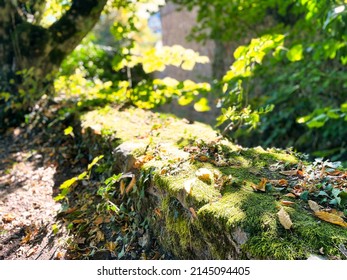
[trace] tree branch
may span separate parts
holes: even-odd
[[[50,56],[51,61],[56,64],[60,64],[67,54],[69,54],[75,48],[94,26],[99,19],[101,13],[107,1],[108,0],[74,0],[70,9],[56,22],[52,25],[49,29],[53,43],[53,47]]]

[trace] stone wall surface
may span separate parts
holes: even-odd
[[[278,165],[289,170],[296,168],[299,160],[293,152],[276,149],[265,150],[260,147],[249,149],[240,147],[220,137],[210,126],[197,122],[193,123],[168,115],[155,113],[131,108],[124,111],[118,111],[110,107],[89,112],[82,117],[82,129],[85,142],[89,143],[90,153],[97,155],[104,154],[109,161],[114,162],[115,171],[135,174],[137,179],[136,190],[130,196],[139,206],[136,210],[141,217],[150,221],[151,230],[162,246],[176,258],[181,259],[306,259],[314,254],[329,259],[336,259],[344,257],[338,248],[347,245],[347,229],[320,220],[315,217],[305,201],[292,197],[286,196],[287,192],[254,191],[264,177],[276,181],[288,178],[279,172]],[[282,208],[288,214],[293,224],[289,230],[285,228],[277,215]],[[283,204],[283,200],[292,202]]]

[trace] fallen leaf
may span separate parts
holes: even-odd
[[[296,198],[296,195],[292,193],[288,193],[284,195],[284,196],[292,198]]]
[[[105,239],[105,237],[102,231],[98,230],[96,233],[96,241],[98,242],[106,240]]]
[[[318,204],[319,203],[314,202],[316,201],[308,200],[308,202],[310,209],[314,212],[316,212],[320,210],[320,208]]]
[[[332,176],[338,176],[342,174],[342,172],[338,170],[334,170],[336,171],[328,172],[327,171],[327,175]]]
[[[74,212],[79,208],[77,207],[72,207],[74,208],[70,208],[65,211],[64,214],[69,214]]]
[[[140,168],[146,163],[153,159],[154,157],[153,155],[147,154],[148,155],[143,155],[136,159],[135,163],[134,164],[134,168],[138,169],[139,168]]]
[[[278,213],[277,213],[279,220],[281,224],[285,229],[289,229],[291,228],[293,223],[292,222],[288,213],[287,213],[282,207]]]
[[[198,217],[194,208],[192,207],[190,207],[189,210],[191,214],[194,219],[197,219]]]
[[[123,195],[125,191],[125,184],[123,180],[121,180],[120,183],[120,194]]]
[[[126,188],[125,192],[128,194],[133,188],[136,182],[136,178],[134,174],[129,184]]]
[[[304,172],[301,170],[297,170],[297,175],[301,177],[304,177]]]
[[[105,245],[106,249],[110,251],[110,252],[114,252],[117,246],[118,245],[114,242],[109,241],[109,243],[108,241]]]
[[[315,214],[320,219],[333,224],[339,225],[343,227],[347,228],[347,224],[342,218],[337,215],[323,211],[316,211]]]
[[[195,173],[198,178],[202,181],[209,184],[212,182],[213,176],[212,172],[209,169],[205,168],[201,168],[197,170],[196,173]]]
[[[266,191],[266,184],[268,180],[266,178],[262,178],[260,183],[257,185],[255,185],[256,189],[256,190],[264,192]]]
[[[2,217],[2,221],[5,223],[10,223],[14,220],[15,220],[16,217],[15,216],[13,213],[6,213],[8,214],[4,214]]]
[[[154,211],[155,214],[159,217],[163,216],[162,215],[161,212],[159,208],[155,208]]]
[[[295,202],[284,200],[283,201],[282,199],[281,204],[285,206],[289,206],[295,204]]]
[[[86,221],[83,219],[76,219],[71,222],[74,224],[78,224],[83,223]]]
[[[32,255],[37,251],[37,247],[32,247],[34,248],[29,249],[26,254],[26,257],[30,257]]]
[[[64,253],[60,251],[58,251],[55,255],[55,257],[53,257],[57,260],[60,260],[64,258]]]
[[[209,158],[208,157],[204,155],[201,155],[197,157],[198,160],[202,162],[207,162]]]
[[[293,176],[297,175],[297,171],[299,170],[290,170],[286,171],[280,171],[279,173],[286,176]]]
[[[282,186],[287,186],[288,185],[288,181],[284,179],[280,179],[278,182],[279,185]]]
[[[331,209],[331,212],[329,212],[343,218],[344,216],[345,218],[344,212],[336,210],[337,209]]]
[[[99,225],[103,223],[104,220],[102,216],[98,216],[94,221],[95,226],[96,225]]]

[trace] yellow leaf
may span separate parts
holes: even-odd
[[[8,214],[4,214],[2,218],[2,221],[5,223],[9,223],[13,221],[13,219],[14,221],[16,217],[15,216],[13,213],[6,213]]]
[[[311,210],[315,212],[319,211],[320,209],[319,205],[314,201],[310,200],[308,200],[308,203]]]
[[[258,184],[260,185],[254,185],[254,187],[253,187],[255,190],[265,192],[266,190],[266,184],[268,180],[266,178],[262,178],[260,183]]]
[[[96,233],[96,238],[97,242],[104,241],[105,239],[105,237],[102,231],[98,230]]]
[[[280,179],[278,182],[279,185],[282,186],[287,186],[288,185],[288,181],[284,179]]]
[[[125,191],[125,184],[123,180],[121,180],[120,183],[120,191],[121,195],[123,195]]]
[[[295,203],[295,202],[284,200],[283,201],[282,199],[281,204],[285,206],[289,206]]]
[[[107,242],[105,245],[106,249],[110,251],[111,252],[115,251],[116,247],[116,243],[109,241],[111,242]]]
[[[277,214],[279,219],[279,220],[281,224],[285,229],[289,229],[291,228],[293,223],[292,222],[288,213],[282,208],[281,209]]]
[[[213,175],[211,171],[206,168],[200,168],[200,169],[196,171],[196,175],[200,180],[209,184],[212,182]]]
[[[347,228],[347,224],[342,218],[337,215],[323,211],[316,211],[315,214],[318,218],[327,222],[334,224],[339,225],[343,227]]]

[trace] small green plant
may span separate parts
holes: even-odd
[[[80,181],[84,179],[88,179],[90,177],[91,171],[93,166],[97,164],[99,160],[100,160],[104,157],[102,154],[101,156],[95,157],[90,164],[88,164],[87,170],[83,172],[77,176],[74,177],[65,181],[60,185],[59,189],[61,190],[60,194],[55,197],[54,198],[55,201],[59,201],[67,198],[67,194],[71,191],[71,188],[75,183]]]
[[[110,177],[105,180],[103,185],[98,189],[97,194],[102,197],[103,202],[99,204],[99,209],[100,207],[108,211],[112,211],[118,213],[120,209],[118,207],[115,203],[112,202],[112,200],[115,196],[116,192],[116,183],[118,183],[122,177],[123,173],[119,173],[121,174],[114,175]]]

